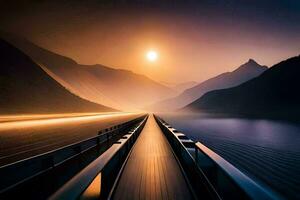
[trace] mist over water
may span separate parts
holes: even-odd
[[[289,199],[300,199],[300,181],[300,124],[295,124],[281,121],[256,119],[228,118],[211,118],[200,115],[179,115],[163,114],[162,117],[175,128],[184,133],[193,140],[201,142],[210,148],[252,178],[264,185],[266,185]]]

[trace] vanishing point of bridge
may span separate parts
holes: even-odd
[[[24,195],[34,199],[124,199],[128,200],[143,199],[280,199],[280,197],[271,191],[259,185],[211,150],[199,142],[194,142],[185,135],[173,128],[162,119],[157,116],[145,115],[134,120],[100,131],[97,136],[41,155],[26,159],[0,168],[0,177],[9,177],[0,181],[0,199],[13,199]],[[13,176],[3,176],[13,172]],[[48,182],[47,188],[44,183]]]

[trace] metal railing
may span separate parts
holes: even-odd
[[[188,138],[183,134],[174,129],[168,124],[157,116],[154,116],[163,133],[164,133],[172,148],[184,170],[196,196],[200,199],[221,199],[207,178],[202,171],[198,169],[197,165],[195,165],[194,158],[186,148],[195,148],[194,142]],[[180,137],[181,139],[177,138]]]
[[[215,199],[260,199],[258,200],[280,199],[280,197],[271,190],[267,190],[259,185],[228,162],[204,145],[199,142],[196,143],[190,139],[184,134],[173,128],[167,123],[159,117],[155,116],[158,123],[171,145],[176,155],[179,159],[188,176],[195,191],[199,196],[203,198],[202,192],[205,191],[209,193],[209,197]]]
[[[79,142],[74,143],[48,152],[43,154],[41,154],[0,167],[0,195],[40,175],[45,173],[54,168],[75,157],[81,154],[106,142],[117,135],[122,134],[132,126],[137,123],[143,120],[145,117],[144,115],[133,120],[99,131],[98,135]]]
[[[220,195],[225,199],[231,199],[235,197],[246,197],[249,199],[282,199],[278,195],[271,191],[259,185],[227,161],[217,154],[198,141],[195,145],[195,158],[197,165],[201,168],[208,178]]]
[[[117,142],[111,146],[111,147],[95,160],[74,177],[69,181],[49,198],[53,200],[59,200],[68,199],[70,200],[75,199],[79,199],[90,185],[94,181],[97,176],[101,175],[100,193],[98,197],[100,199],[107,199],[111,190],[112,189],[119,172],[123,164],[135,141],[139,135],[143,128],[147,120],[148,116],[135,127],[125,135]]]

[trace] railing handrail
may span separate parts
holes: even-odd
[[[92,182],[97,175],[102,172],[105,167],[110,161],[127,143],[132,137],[134,137],[137,132],[142,130],[141,129],[147,120],[146,116],[133,131],[129,131],[129,134],[123,135],[127,138],[121,138],[118,142],[114,144],[106,151],[70,180],[62,187],[48,199],[54,200],[59,199],[57,200],[64,199],[77,199],[86,189]]]
[[[102,136],[103,135],[98,135],[76,142],[60,147],[57,148],[43,153],[26,158],[10,163],[2,166],[0,166],[0,170],[7,167],[15,165],[19,163],[21,163],[27,161],[32,160],[36,158],[40,158],[48,156],[59,151],[65,150],[72,147],[76,146],[88,141],[96,139]],[[111,132],[111,131],[103,133],[103,134]]]
[[[95,160],[80,172],[73,178],[69,181],[60,189],[53,195],[48,199],[76,199],[86,189],[98,174],[103,170],[106,165],[117,152],[121,149],[124,144],[126,140],[127,139],[121,139],[118,141],[122,143],[117,144],[113,144],[111,147]]]
[[[196,143],[187,137],[183,140],[178,137],[186,135],[183,133],[178,131],[163,120],[161,118],[157,117],[162,126],[164,126],[173,136],[173,137],[177,139],[180,145],[186,148],[183,141],[193,142],[195,150],[195,156],[194,160],[196,165],[198,165],[199,170],[203,171],[201,164],[203,160],[197,160],[199,159],[198,155],[200,151],[205,158],[211,161],[214,167],[212,167],[216,169],[220,172],[215,171],[212,173],[222,173],[229,178],[227,180],[231,180],[233,184],[237,186],[241,192],[245,194],[248,198],[252,199],[271,200],[271,199],[278,200],[283,199],[281,196],[267,186],[261,185],[261,183],[258,183],[242,172],[223,158],[201,143],[196,141]],[[213,187],[220,187],[214,185]],[[208,176],[209,182],[211,181]]]
[[[195,144],[196,148],[204,153],[207,157],[221,168],[240,188],[249,196],[253,199],[281,199],[279,196],[272,191],[266,189],[261,186],[254,181],[230,163],[220,156],[204,145],[200,142],[196,142]]]

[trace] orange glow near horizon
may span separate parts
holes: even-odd
[[[30,127],[56,126],[62,124],[70,124],[80,122],[91,122],[96,121],[100,119],[103,119],[116,116],[126,116],[135,114],[136,113],[126,112],[115,112],[117,113],[113,113],[105,114],[107,113],[95,114],[84,114],[80,115],[75,113],[72,117],[72,114],[66,114],[65,117],[61,114],[55,116],[57,117],[58,118],[53,118],[55,115],[49,115],[50,118],[37,118],[34,114],[32,120],[20,119],[13,121],[11,118],[10,121],[0,123],[0,131],[5,131],[17,129],[22,129]],[[27,115],[28,118],[30,118],[30,115]],[[40,115],[45,117],[47,115]]]
[[[223,17],[222,13],[212,13],[210,18],[206,15],[192,9],[184,10],[180,8],[167,10],[162,9],[137,9],[129,7],[110,8],[94,6],[95,12],[84,12],[84,17],[79,17],[78,13],[83,8],[78,5],[77,10],[70,7],[67,13],[61,6],[54,6],[53,10],[57,11],[55,21],[51,12],[40,10],[32,16],[31,11],[22,16],[22,20],[10,19],[6,28],[9,32],[16,33],[24,29],[23,36],[38,45],[49,50],[72,59],[81,64],[90,65],[99,64],[118,69],[125,69],[148,77],[159,82],[180,83],[187,81],[194,81],[201,82],[222,73],[231,71],[252,58],[260,64],[271,66],[284,59],[299,54],[298,33],[290,32],[289,37],[277,30],[277,25],[269,29],[265,26],[261,27],[252,21],[240,21],[236,18],[229,20]],[[149,50],[156,50],[157,58],[153,53],[150,60],[146,54]],[[149,49],[149,47],[155,47],[155,49]]]

